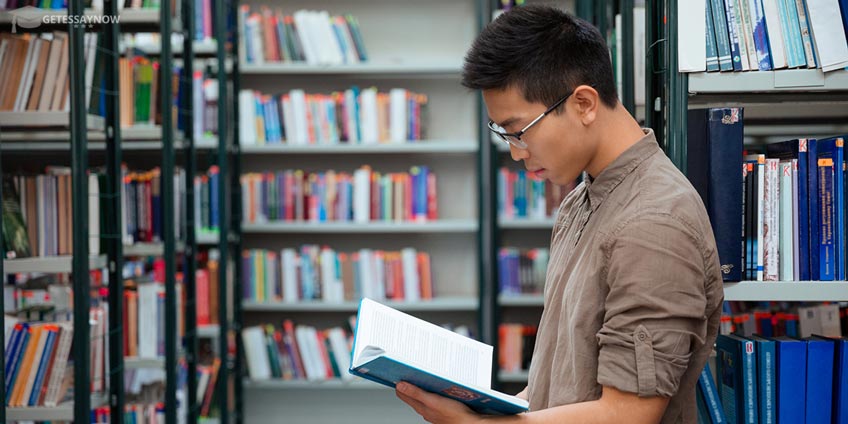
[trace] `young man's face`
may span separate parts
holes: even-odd
[[[560,109],[559,113],[551,112],[526,131],[520,138],[528,148],[522,149],[510,145],[511,157],[517,161],[522,160],[527,170],[558,185],[565,185],[575,180],[586,167],[594,154],[594,143],[588,135],[578,110],[572,103],[575,99],[570,97]],[[550,105],[527,102],[518,88],[511,87],[506,89],[492,90],[483,90],[483,95],[488,111],[489,118],[510,133],[516,133],[524,128],[546,110]]]

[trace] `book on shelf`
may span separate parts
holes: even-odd
[[[0,35],[0,76],[5,82],[0,90],[0,111],[63,111],[68,112],[70,108],[70,100],[68,66],[69,54],[68,35],[62,31],[42,34],[25,34],[21,35],[5,34]],[[97,51],[98,35],[93,33],[86,33],[84,39],[84,47],[86,94],[86,105],[90,101],[95,68],[98,61],[102,60],[102,54]]]
[[[705,22],[705,31],[681,31],[679,58],[681,72],[750,71],[765,71],[785,69],[822,69],[825,73],[848,67],[848,42],[845,37],[848,27],[848,5],[839,0],[790,0],[784,1],[750,0],[706,0],[702,2],[686,2],[678,14],[681,28],[699,27],[694,20]]]
[[[194,215],[195,233],[198,235],[219,235],[219,229],[221,208],[219,204],[219,191],[221,187],[220,174],[220,169],[213,164],[206,173],[199,174],[194,177],[194,195],[193,199],[194,205]]]
[[[383,173],[372,170],[370,166],[363,166],[352,173],[332,171],[316,172],[297,170],[287,170],[272,172],[243,174],[241,178],[243,215],[246,223],[287,222],[327,222],[331,221],[348,222],[390,221],[423,222],[437,219],[436,175],[426,166],[412,166],[409,172],[395,172]]]
[[[142,54],[129,50],[127,55],[119,59],[119,98],[121,103],[120,120],[121,128],[142,127],[150,127],[161,124],[162,120],[161,82],[162,72],[160,61],[151,59]],[[198,130],[199,122],[202,129],[210,128],[209,133],[213,133],[215,129],[208,116],[210,107],[216,111],[217,91],[217,83],[211,77],[205,77],[204,71],[196,71],[192,78],[192,99],[194,110],[194,125],[195,138],[199,138]],[[172,80],[172,100],[170,110],[172,121],[178,130],[187,131],[179,114],[179,110],[188,108],[182,104],[188,97],[181,92],[185,87],[179,83],[183,72],[181,66],[174,65],[170,72]],[[100,115],[105,115],[105,109],[98,109]],[[105,108],[105,98],[99,106]],[[198,97],[197,90],[202,91]]]
[[[542,219],[554,216],[564,198],[576,187],[576,182],[565,186],[556,185],[546,180],[539,178],[525,170],[513,170],[503,166],[498,173],[498,210],[500,218],[521,218]]]
[[[200,417],[209,417],[213,407],[216,394],[216,385],[221,362],[219,358],[214,358],[211,365],[199,365],[197,368],[198,381],[197,390],[197,397],[196,401],[200,408]]]
[[[716,384],[711,371],[709,363],[707,363],[699,376],[698,383],[696,387],[696,391],[697,405],[699,417],[698,422],[701,424],[719,424],[728,422],[719,395]]]
[[[426,119],[428,98],[425,94],[416,93],[403,88],[394,88],[387,92],[381,92],[375,87],[361,89],[355,86],[343,91],[335,91],[329,94],[307,94],[301,88],[277,95],[266,94],[252,90],[241,90],[239,94],[240,118],[240,134],[243,145],[269,145],[274,144],[315,145],[399,143],[421,140],[426,137],[427,131]]]
[[[443,328],[408,315],[366,298],[362,300],[359,309],[349,370],[351,374],[391,387],[402,381],[412,384],[430,392],[454,399],[481,413],[501,415],[522,413],[528,410],[528,401],[490,389],[493,347],[474,340],[460,336]]]
[[[756,334],[766,337],[784,336],[797,337],[809,337],[816,334],[831,337],[848,336],[848,307],[832,303],[816,304],[811,303],[797,304],[772,303],[768,304],[748,304],[744,302],[726,302],[722,317],[721,334],[735,334],[747,337]]]
[[[541,294],[544,286],[549,255],[549,250],[545,248],[523,249],[512,247],[501,247],[498,254],[498,274],[500,294],[507,296],[517,296],[523,294]]]
[[[163,281],[140,281],[128,280],[123,295],[123,343],[125,355],[129,357],[144,358],[162,358],[165,354],[165,291]],[[176,284],[176,291],[177,295],[176,302],[177,315],[176,332],[178,337],[182,337],[185,328],[183,314],[178,312],[183,310],[185,301],[183,295],[182,284]],[[160,257],[157,261],[164,265]]]
[[[757,380],[757,368],[755,346],[753,341],[734,335],[719,335],[716,344],[717,358],[718,392],[725,412],[735,417],[734,421],[740,423],[758,423]]]
[[[197,326],[211,325],[218,324],[219,290],[219,252],[215,249],[210,249],[204,252],[199,252],[197,259],[200,266],[197,270],[195,279],[196,291],[196,297],[195,297],[197,316]]]
[[[122,179],[123,183],[121,187],[122,211],[121,224],[123,244],[163,242],[164,238],[164,215],[162,194],[164,181],[161,176],[161,169],[157,167],[151,170],[143,171],[131,171],[126,165],[122,165]],[[174,196],[173,207],[174,221],[174,230],[176,239],[185,239],[186,214],[186,200],[185,186],[187,177],[184,169],[175,167],[173,176]],[[195,188],[195,198],[203,194]]]
[[[518,372],[522,370],[529,370],[538,327],[529,325],[510,323],[504,323],[499,325],[499,367],[501,371],[510,372]]]
[[[357,300],[366,297],[382,300],[413,302],[434,299],[430,254],[406,247],[400,251],[387,251],[364,248],[354,252],[338,252],[326,246],[304,245],[298,249],[286,248],[278,252],[263,250],[245,250],[242,254],[242,273],[243,299],[255,302],[275,302],[292,303],[317,300],[329,303],[338,303]]]
[[[304,62],[313,65],[332,65],[353,64],[367,61],[368,55],[357,18],[349,14],[342,16],[331,16],[327,11],[299,10],[290,15],[286,15],[280,10],[272,11],[268,6],[262,6],[259,11],[252,11],[249,5],[242,5],[239,10],[238,22],[240,37],[240,50],[249,64]]]

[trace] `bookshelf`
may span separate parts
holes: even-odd
[[[36,272],[53,273],[73,273],[73,256],[53,256],[51,257],[36,257],[13,259],[4,259],[4,272],[9,274],[18,273],[32,273]],[[88,269],[103,268],[107,266],[107,255],[88,256]]]
[[[74,402],[69,401],[60,404],[54,407],[26,407],[6,408],[6,419],[10,421],[73,421],[75,417],[75,413]],[[92,408],[104,406],[108,403],[104,396],[92,396],[89,402]]]

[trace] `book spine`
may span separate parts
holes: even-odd
[[[736,13],[734,0],[724,0],[726,19],[727,27],[728,31],[732,65],[734,71],[740,71],[744,70],[742,65],[740,44],[739,43],[739,29],[736,23]]]
[[[733,61],[728,30],[728,22],[726,17],[724,0],[707,0],[711,2],[711,7],[713,15],[713,20],[716,38],[719,64],[721,71],[734,71]]]
[[[834,217],[833,210],[833,172],[834,162],[832,157],[819,154],[818,165],[819,186],[818,191],[819,203],[820,229],[819,250],[820,258],[819,267],[820,271],[819,280],[826,281],[831,281],[834,279],[835,269],[833,222]]]

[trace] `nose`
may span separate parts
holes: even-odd
[[[517,162],[529,158],[529,151],[525,149],[520,149],[512,145],[509,146],[510,154],[512,159]]]

